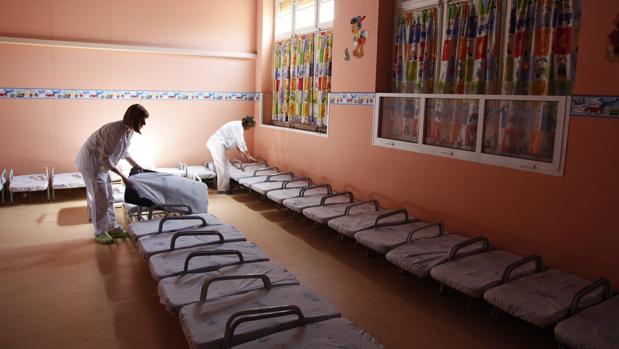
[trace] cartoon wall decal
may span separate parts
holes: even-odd
[[[615,17],[612,23],[613,23],[614,29],[608,34],[607,39],[608,44],[607,47],[607,56],[609,61],[612,62],[619,63],[619,12]]]
[[[350,61],[351,57],[350,59],[350,53],[348,47],[346,47],[344,53],[344,60],[346,61]]]
[[[571,100],[571,115],[576,116],[608,117],[619,117],[619,96],[573,96]]]
[[[363,22],[366,18],[366,16],[357,16],[352,18],[350,22],[351,26],[351,31],[353,34],[353,56],[360,58],[364,56],[364,47],[366,40],[368,36],[368,30],[362,30]]]

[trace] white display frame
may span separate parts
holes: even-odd
[[[373,115],[372,144],[378,146],[474,162],[557,176],[563,176],[564,172],[569,120],[569,109],[572,97],[566,96],[490,95],[452,94],[418,94],[396,93],[377,93],[375,98]],[[546,101],[557,102],[557,117],[552,162],[546,162],[492,154],[482,153],[483,135],[485,124],[485,102],[488,100],[517,101]],[[479,107],[476,144],[475,151],[470,151],[432,145],[424,144],[425,132],[425,107],[428,99],[474,99],[479,100]],[[399,98],[418,98],[420,102],[418,139],[417,143],[383,138],[378,136],[379,128],[381,104],[384,97]]]

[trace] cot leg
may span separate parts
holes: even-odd
[[[282,207],[282,205],[280,202],[277,206],[277,210],[280,211],[281,211]]]
[[[367,247],[365,252],[365,256],[368,257],[372,256],[371,255],[371,251],[369,247]]]
[[[444,294],[444,284],[441,283],[439,287],[439,289],[438,293],[440,294]]]
[[[14,202],[13,192],[11,191],[9,192],[10,198],[10,203],[13,204]]]
[[[491,319],[494,321],[498,321],[499,317],[499,309],[495,306],[494,305],[491,314]]]
[[[474,300],[474,298],[473,297],[469,297],[469,299],[467,303],[467,308],[471,308],[472,304]]]
[[[50,189],[48,186],[47,191],[47,201],[50,201],[51,197],[50,199]]]

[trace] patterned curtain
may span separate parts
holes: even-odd
[[[497,93],[497,88],[500,46],[500,7],[501,1],[495,0],[471,0],[447,4],[447,19],[443,33],[443,48],[438,85],[438,93],[493,94]]]
[[[292,52],[290,93],[289,98],[288,120],[297,123],[302,123],[307,124],[310,122],[312,101],[313,73],[314,43],[314,33],[297,35],[293,38],[291,52]]]
[[[579,5],[577,0],[509,0],[509,27],[505,52],[502,93],[507,94],[561,95],[570,95],[574,80],[576,53],[576,40],[578,27]]]
[[[332,57],[333,33],[332,31],[318,33],[316,36],[315,51],[315,68],[312,116],[310,122],[314,125],[320,128],[327,126],[326,114],[328,95],[331,85]]]
[[[274,43],[273,60],[274,71],[273,84],[272,119],[278,121],[287,122],[287,115],[289,98],[290,82],[290,50],[291,40],[286,40],[284,41]]]
[[[437,7],[433,7],[398,14],[394,48],[394,59],[392,81],[392,91],[397,92],[420,93],[431,93],[433,89],[433,84],[436,53],[437,27]]]

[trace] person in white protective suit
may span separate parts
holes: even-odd
[[[256,160],[247,153],[247,146],[244,139],[244,131],[245,131],[255,126],[255,122],[253,116],[247,116],[241,119],[243,120],[231,121],[225,124],[214,133],[207,141],[206,146],[210,152],[215,166],[217,177],[217,189],[219,193],[230,193],[229,183],[230,179],[229,170],[230,163],[226,152],[231,149],[236,148],[240,153],[242,159],[246,159],[252,161]]]
[[[131,157],[128,152],[129,145],[134,132],[140,133],[141,128],[146,124],[145,119],[149,117],[148,111],[142,106],[138,104],[134,104],[127,109],[122,120],[106,124],[90,135],[79,151],[75,162],[79,169],[85,182],[92,223],[94,227],[95,241],[100,244],[112,244],[115,238],[125,238],[129,235],[117,224],[115,212],[113,192],[109,170],[119,175],[126,186],[131,186],[126,176],[116,168],[119,161],[124,158],[133,166],[142,169]]]

